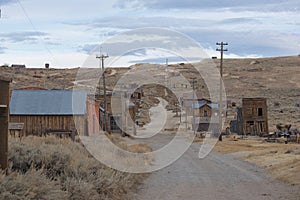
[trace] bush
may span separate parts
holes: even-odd
[[[120,172],[109,168],[103,165],[92,157],[81,144],[72,142],[67,139],[57,139],[54,137],[41,138],[37,137],[27,137],[21,142],[14,140],[9,142],[9,161],[10,167],[8,176],[1,176],[0,199],[53,199],[89,199],[125,199],[127,193],[137,186],[145,176],[140,174],[132,174]]]

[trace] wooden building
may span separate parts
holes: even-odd
[[[100,129],[99,118],[100,120],[100,101],[98,100],[96,100],[96,98],[92,96],[90,96],[87,101],[87,117],[88,131],[88,135],[93,135],[99,133]]]
[[[236,110],[236,114],[235,118],[236,118],[235,120],[231,120],[230,123],[230,130],[232,133],[236,133],[240,135],[244,134],[243,133],[243,122],[242,109],[241,107],[237,107]]]
[[[84,91],[60,90],[13,90],[10,103],[10,123],[24,123],[23,131],[22,135],[41,135],[45,133],[47,129],[60,130],[69,130],[76,131],[81,134],[87,134],[86,109],[87,93]]]
[[[195,120],[192,119],[192,128],[193,130],[196,129],[196,131],[208,131],[210,126],[213,130],[217,131],[219,126],[218,125],[219,121],[214,119],[218,119],[218,112],[219,114],[218,108],[218,104],[201,102],[203,103],[198,103],[194,105],[194,110]]]
[[[198,99],[188,98],[181,98],[180,101],[181,101],[181,105],[186,111],[188,116],[193,116],[193,107],[196,108],[195,112],[196,111],[197,112],[197,108],[198,110],[200,105],[208,104],[213,103],[210,100],[202,98]],[[195,104],[194,106],[192,105]]]
[[[99,118],[100,127],[104,130],[105,130],[105,126],[104,125],[106,121],[106,131],[109,133],[120,133],[125,134],[126,130],[127,130],[129,134],[131,132],[135,133],[135,122],[137,105],[132,102],[126,103],[124,97],[110,94],[107,94],[106,105],[106,113],[105,110],[104,101],[104,97],[100,95],[99,101],[100,99],[100,120]],[[119,127],[121,126],[124,127],[123,130]],[[114,105],[114,107],[111,106]]]
[[[12,64],[11,67],[17,69],[25,69],[26,67],[26,65],[22,64]]]
[[[8,130],[9,112],[9,103],[10,91],[9,93],[10,87],[10,80],[6,80],[2,79],[0,81],[0,169],[5,170],[7,169],[8,159],[7,161],[8,151]]]
[[[264,98],[243,98],[242,101],[242,118],[243,130],[243,134],[258,135],[269,134],[268,125],[267,104],[267,100]]]

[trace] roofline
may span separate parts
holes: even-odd
[[[11,116],[83,116],[86,114],[8,114]]]
[[[10,78],[0,76],[0,81],[11,82],[12,82],[12,79]]]

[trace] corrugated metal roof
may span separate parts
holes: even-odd
[[[10,105],[10,114],[13,115],[84,115],[85,113],[86,107],[87,91],[59,90],[13,90],[12,93]]]

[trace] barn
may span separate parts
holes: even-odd
[[[80,134],[85,133],[87,128],[86,111],[87,93],[84,91],[62,90],[13,90],[10,103],[10,123],[24,123],[23,129],[22,131],[24,135],[40,135],[44,133],[49,129],[56,130],[77,130]],[[76,99],[76,106],[73,106],[73,99]],[[74,126],[76,121],[76,127]]]

